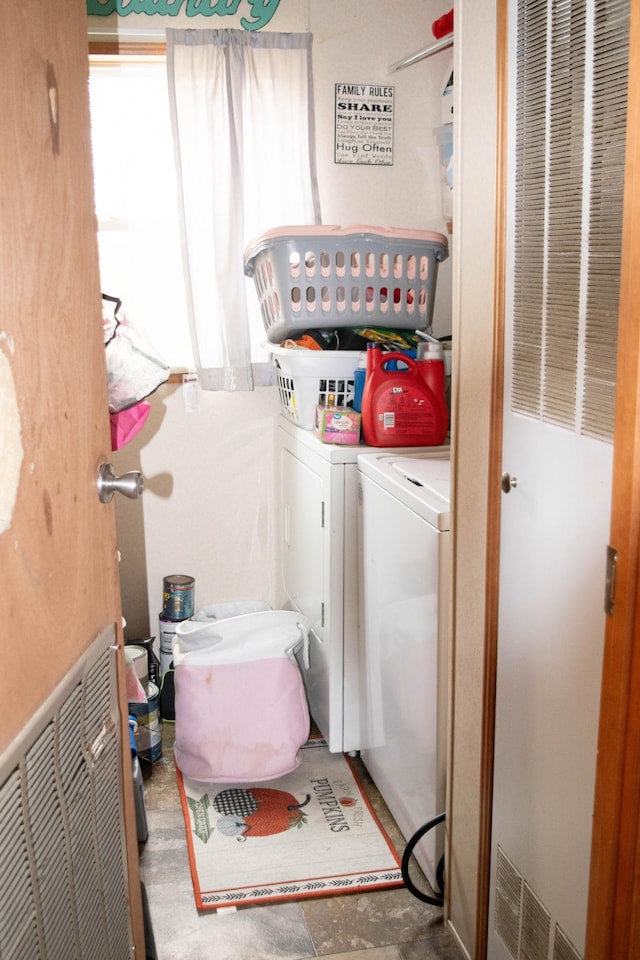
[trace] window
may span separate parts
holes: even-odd
[[[102,292],[120,298],[129,319],[149,336],[161,357],[175,369],[195,369],[188,325],[178,215],[177,188],[167,89],[165,58],[114,59],[92,63],[90,69],[90,95],[95,192]]]
[[[315,172],[313,99],[311,77],[311,35],[229,30],[167,30],[167,66],[170,104],[175,141],[189,319],[199,380],[204,389],[247,390],[273,379],[264,351],[256,351],[256,339],[265,340],[264,327],[257,314],[257,301],[253,284],[244,277],[244,252],[247,244],[275,226],[317,223],[320,219]]]
[[[204,389],[251,390],[255,385],[271,382],[271,370],[263,344],[265,333],[253,284],[244,277],[243,253],[247,243],[272,227],[320,222],[315,170],[313,102],[310,61],[312,37],[308,34],[249,33],[239,30],[168,30],[166,57],[114,58],[111,63],[94,63],[91,69],[90,88],[102,292],[120,298],[131,321],[150,334],[159,352],[172,367],[196,368]]]

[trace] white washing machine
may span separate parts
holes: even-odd
[[[406,841],[428,820],[445,811],[447,678],[449,636],[450,536],[450,461],[441,452],[400,456],[384,453],[358,456],[358,524],[360,584],[360,650],[361,756]],[[428,833],[415,850],[416,857],[429,882],[436,889],[436,869],[444,848],[444,825]]]

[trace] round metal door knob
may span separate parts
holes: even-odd
[[[501,479],[501,485],[503,493],[509,493],[511,489],[516,488],[518,484],[518,480],[516,477],[512,477],[508,472],[503,472]]]
[[[109,503],[115,493],[120,493],[131,499],[137,499],[142,495],[144,488],[144,477],[139,471],[130,471],[118,477],[114,474],[113,466],[109,463],[105,463],[100,466],[97,482],[98,492],[101,503]]]

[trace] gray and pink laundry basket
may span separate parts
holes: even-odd
[[[439,263],[448,256],[448,244],[445,236],[437,232],[365,225],[347,227],[317,225],[313,226],[287,226],[269,230],[249,245],[244,253],[245,276],[253,277],[268,340],[276,344],[312,328],[383,326],[399,329],[427,329],[431,324]]]
[[[301,652],[303,664],[308,664],[308,623],[298,612],[275,610],[260,602],[204,606],[193,619],[178,623],[173,646],[175,697],[175,761],[182,774],[190,779],[203,782],[258,782],[277,778],[291,772],[300,764],[302,747],[309,737],[310,721],[303,681],[296,654]]]

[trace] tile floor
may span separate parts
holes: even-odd
[[[158,960],[304,960],[321,956],[330,960],[462,960],[462,955],[443,921],[442,910],[419,901],[404,888],[242,908],[236,911],[198,911],[195,906],[187,856],[184,822],[180,806],[173,757],[173,727],[165,723],[163,734],[163,757],[152,766],[143,766],[148,839],[140,848],[141,875],[145,885]],[[377,813],[401,853],[403,841],[389,813],[362,765],[361,777]]]

